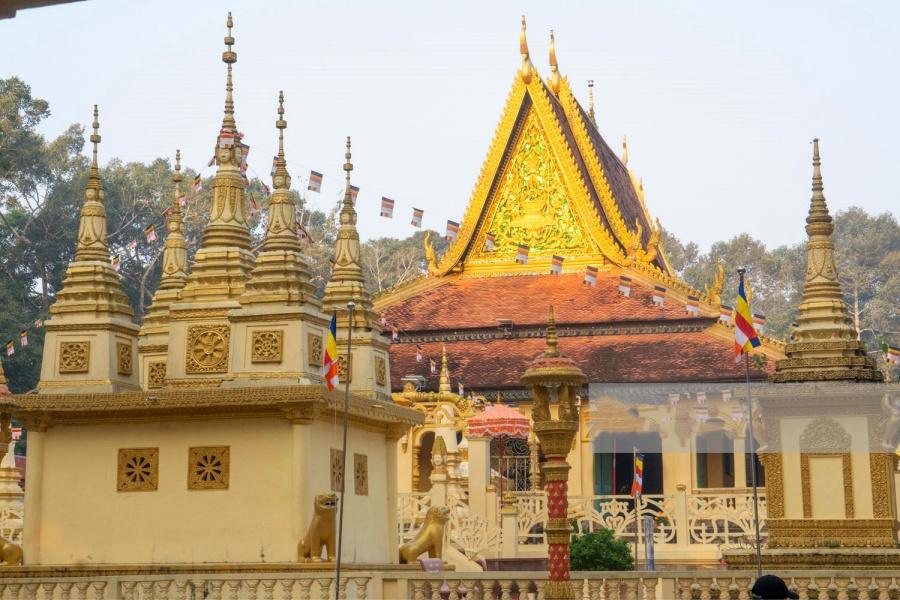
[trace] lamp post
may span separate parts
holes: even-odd
[[[568,522],[568,476],[571,466],[566,460],[579,427],[577,400],[578,388],[588,380],[572,359],[563,356],[557,349],[558,342],[552,305],[550,305],[546,338],[547,351],[533,360],[521,380],[531,391],[534,403],[532,413],[534,431],[539,440],[547,460],[543,467],[547,482],[547,501],[548,517],[544,530],[547,538],[550,578],[544,597],[549,600],[569,600],[575,597],[569,578],[569,545],[572,529]],[[558,419],[551,419],[550,404],[555,397],[558,403]]]

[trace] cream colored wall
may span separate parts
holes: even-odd
[[[257,419],[249,420],[202,421],[50,428],[46,434],[40,532],[40,564],[112,563],[249,562],[270,561],[295,561],[296,543],[286,525],[290,520],[291,425],[283,419]],[[231,466],[229,490],[188,491],[188,447],[209,445],[230,445]],[[159,447],[159,486],[158,491],[117,493],[117,465],[119,448]]]
[[[842,458],[838,456],[820,456],[810,456],[810,489],[812,518],[819,519],[843,519],[845,515],[845,498],[843,492],[843,486],[835,481],[834,474],[842,471]]]

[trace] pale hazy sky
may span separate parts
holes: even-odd
[[[521,13],[527,15],[531,58],[543,77],[548,75],[549,30],[554,28],[560,68],[587,107],[587,79],[595,79],[596,112],[601,133],[616,150],[627,133],[631,168],[643,179],[650,213],[683,240],[704,246],[746,231],[771,246],[801,241],[810,191],[812,138],[820,137],[826,196],[832,211],[856,204],[872,212],[899,212],[896,173],[900,158],[897,61],[900,56],[900,2],[817,0],[578,2],[354,2],[90,0],[62,6],[21,11],[15,19],[0,21],[0,77],[20,76],[36,96],[49,101],[53,114],[41,131],[55,136],[72,122],[90,123],[93,103],[100,104],[101,160],[149,161],[181,149],[183,164],[201,169],[211,156],[223,111],[225,67],[221,60],[227,10],[234,12],[236,121],[252,149],[248,164],[266,181],[277,143],[276,116],[278,90],[286,96],[286,150],[295,188],[304,185],[310,168],[326,174],[322,192],[312,202],[327,211],[342,190],[345,136],[353,136],[354,183],[360,187],[359,226],[363,237],[411,235],[411,206],[425,210],[425,226],[442,232],[447,219],[461,220],[520,62],[518,43]],[[378,217],[381,195],[397,200],[393,221]]]

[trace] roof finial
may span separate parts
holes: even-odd
[[[176,150],[175,172],[173,176],[174,188],[174,200],[172,212],[167,224],[168,235],[165,242],[162,259],[163,271],[157,290],[178,290],[182,288],[188,276],[187,267],[187,247],[183,237],[183,222],[181,206],[181,202],[183,195],[180,191],[180,184],[182,180],[180,160],[180,150]],[[161,296],[155,296],[153,304],[156,305]],[[151,313],[154,312],[151,306]]]
[[[520,75],[524,83],[528,84],[531,82],[533,74],[535,70],[530,58],[526,37],[526,20],[524,14],[522,17],[522,27],[520,37],[520,52],[522,56],[522,67],[520,71]]]
[[[824,188],[820,165],[820,160],[818,142],[818,138],[813,140],[814,149],[813,164],[813,182],[812,189],[813,193],[808,216],[806,220],[807,224],[806,229],[807,233],[811,236],[815,234],[831,235],[833,231],[833,220],[828,210],[825,197],[823,192]]]
[[[444,345],[442,353],[442,360],[439,383],[439,392],[452,393],[452,388],[450,382],[450,377],[446,347]]]
[[[290,185],[290,180],[287,172],[284,148],[284,131],[287,127],[287,123],[284,119],[284,96],[283,91],[279,91],[279,99],[278,118],[276,121],[276,126],[279,130],[279,148],[275,166],[275,172],[273,175],[273,183],[274,189],[289,189]]]
[[[94,260],[109,263],[109,253],[107,237],[106,212],[103,206],[103,192],[100,177],[98,162],[98,146],[101,140],[99,129],[98,106],[94,104],[93,132],[89,139],[93,146],[93,155],[89,179],[84,191],[85,201],[81,211],[79,221],[78,244],[76,249],[75,260]]]
[[[232,75],[232,65],[237,62],[237,53],[232,50],[232,46],[235,41],[232,35],[232,31],[233,24],[231,12],[229,12],[227,21],[228,35],[223,39],[228,48],[223,54],[222,60],[227,64],[227,78],[226,89],[225,114],[223,121],[223,128],[232,131],[236,133],[236,123],[234,117],[234,111]]]
[[[353,202],[351,186],[351,178],[350,173],[353,169],[353,165],[350,161],[351,157],[351,137],[347,135],[347,140],[346,145],[347,151],[345,155],[346,159],[346,162],[343,167],[346,172],[346,187],[344,203],[345,207],[353,207]]]
[[[594,106],[594,96],[593,92],[594,84],[594,80],[588,80],[589,96],[589,116],[591,120],[595,127],[597,126],[595,115]]]
[[[548,357],[552,357],[561,356],[557,348],[558,344],[558,340],[555,322],[553,305],[549,305],[549,316],[546,337],[547,335],[546,344],[548,348],[545,354]]]
[[[101,137],[99,134],[98,105],[94,105],[94,110],[93,133],[90,137],[90,140],[93,145],[93,157],[90,177],[93,179],[95,175],[99,183],[98,152],[98,145],[101,141]]]
[[[291,178],[287,168],[284,147],[284,131],[288,125],[284,117],[284,94],[281,90],[279,97],[278,117],[275,124],[279,132],[279,143],[278,154],[275,160],[275,167],[272,177],[273,191],[270,197],[264,248],[264,252],[277,251],[300,252],[300,247],[297,234],[305,231],[297,223],[296,207],[293,197],[289,191],[291,186]],[[301,276],[307,277],[308,273]]]
[[[627,136],[623,135],[623,142],[622,140],[623,149],[621,159],[623,164],[627,167],[628,161]]]
[[[549,84],[551,90],[555,94],[559,95],[561,81],[555,49],[555,44],[554,31],[551,29],[550,36],[550,47],[549,52],[550,56],[551,76]]]
[[[181,213],[180,190],[180,183],[183,179],[180,173],[181,168],[180,161],[180,149],[176,149],[176,155],[175,172],[173,176],[173,181],[175,184],[175,197],[173,207],[173,214],[172,219],[178,218],[180,223]]]

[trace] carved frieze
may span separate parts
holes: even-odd
[[[59,348],[59,373],[85,373],[89,371],[90,348],[90,341],[71,342],[61,341]]]
[[[230,446],[205,446],[203,447],[193,447],[189,448],[188,469],[188,490],[217,490],[228,489],[230,476]]]
[[[158,489],[159,454],[158,448],[127,448],[118,450],[117,489],[120,492],[145,491],[154,491]]]
[[[230,325],[193,325],[188,328],[186,355],[186,373],[218,373],[227,372],[228,368]]]
[[[117,342],[117,374],[129,376],[133,374],[133,361],[132,346],[129,342]]]
[[[251,362],[256,363],[280,363],[283,359],[283,336],[284,332],[281,330],[266,330],[264,331],[253,331],[252,336],[252,341]]]

